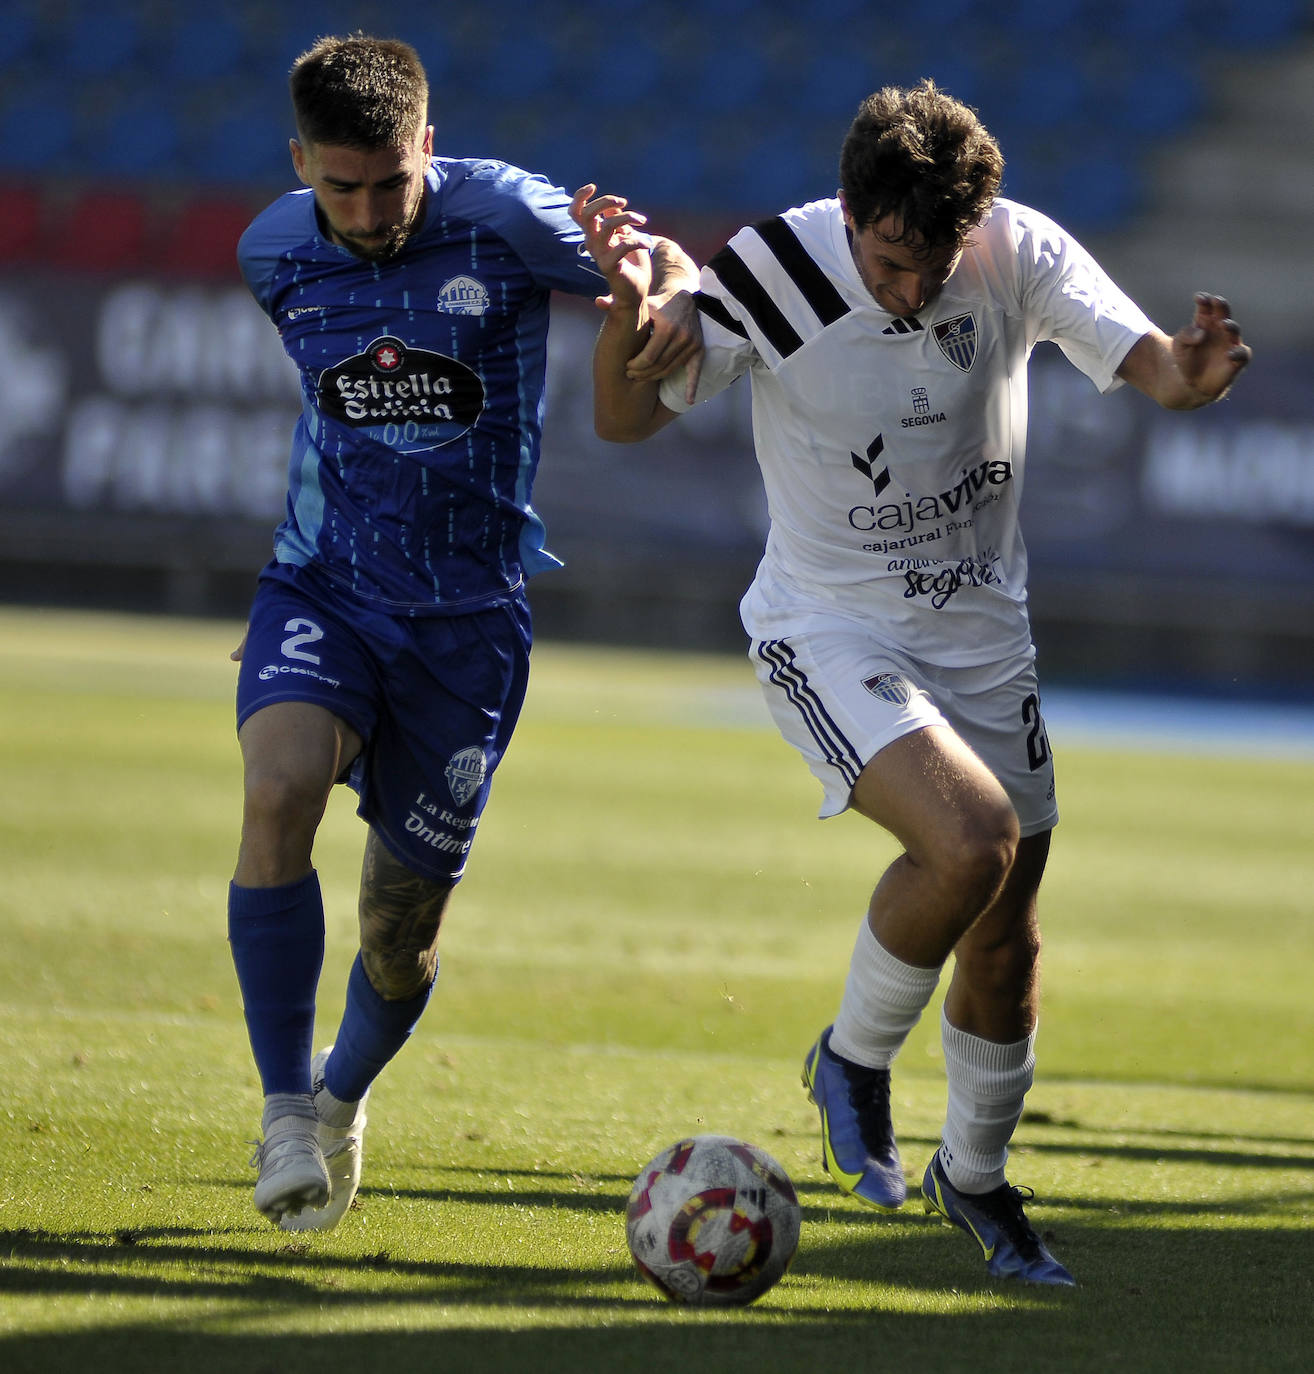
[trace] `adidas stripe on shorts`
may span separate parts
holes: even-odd
[[[827,621],[806,633],[753,642],[749,652],[769,709],[784,738],[801,753],[825,791],[819,815],[823,819],[845,811],[861,769],[887,744],[927,725],[948,725],[973,749],[1003,786],[1018,816],[1023,837],[1050,829],[1058,820],[1052,757],[1041,712],[1032,652],[1006,662],[956,668],[922,664],[875,641],[850,621]]]

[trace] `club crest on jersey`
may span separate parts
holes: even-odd
[[[908,681],[899,674],[883,672],[864,679],[861,685],[873,695],[889,704],[899,706],[906,705],[910,699],[911,687]]]
[[[973,314],[967,313],[932,325],[932,334],[940,350],[949,362],[963,372],[969,371],[975,359],[977,346],[977,327]]]
[[[464,806],[483,784],[488,774],[487,757],[480,746],[470,746],[455,753],[450,759],[445,769],[445,777],[454,800],[458,806]]]
[[[484,315],[489,307],[490,299],[488,290],[482,283],[473,277],[462,275],[450,279],[443,285],[438,294],[438,308],[446,313],[478,317]]]

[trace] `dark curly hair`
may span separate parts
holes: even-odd
[[[892,214],[902,228],[895,239],[920,253],[961,246],[970,230],[985,217],[999,189],[1004,165],[1000,148],[972,109],[942,92],[927,78],[908,90],[888,86],[864,99],[845,138],[840,156],[840,184],[850,214],[860,231]]]
[[[410,45],[398,40],[376,38],[357,33],[347,37],[325,36],[295,60],[288,77],[298,134],[303,143],[336,145],[370,150],[408,145],[428,118],[428,81],[421,59]]]

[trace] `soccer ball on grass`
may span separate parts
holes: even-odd
[[[626,1228],[628,1247],[641,1274],[672,1302],[698,1306],[746,1305],[764,1293],[782,1277],[797,1250],[800,1228],[800,1209],[793,1183],[778,1163],[761,1148],[729,1136],[708,1134],[683,1139],[661,1151],[637,1176],[626,1206]]]

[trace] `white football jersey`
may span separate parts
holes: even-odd
[[[767,496],[770,529],[763,559],[740,608],[746,630],[757,640],[799,633],[816,613],[858,620],[880,641],[928,663],[963,667],[996,661],[1029,651],[1025,549],[1019,530],[1027,422],[1027,361],[1037,341],[1053,340],[1103,393],[1117,387],[1116,368],[1152,323],[1069,234],[1035,211],[1002,198],[970,237],[961,261],[936,298],[913,317],[900,318],[880,309],[857,273],[838,199],[811,203],[742,230],[703,268],[699,300],[707,349],[697,399],[709,399],[746,371],[751,377],[754,442]],[[660,397],[671,411],[685,410],[683,377],[666,379]]]

